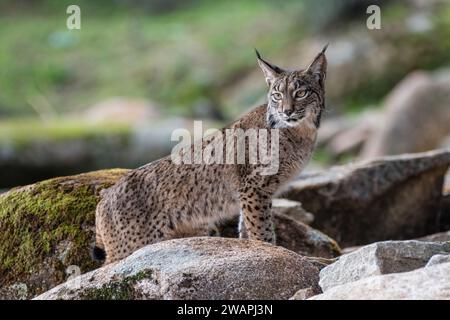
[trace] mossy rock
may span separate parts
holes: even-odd
[[[14,189],[0,196],[0,299],[11,298],[29,298],[41,293],[67,280],[73,270],[83,273],[99,267],[99,263],[93,261],[90,257],[89,250],[94,241],[95,210],[101,190],[113,184],[128,171],[121,169],[111,169],[70,176],[51,179],[31,185]]]

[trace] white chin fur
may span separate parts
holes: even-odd
[[[294,121],[281,120],[281,118],[278,123],[279,128],[284,128],[295,127],[299,125],[302,121],[304,119],[298,119]]]
[[[290,122],[283,119],[282,118],[279,114],[275,113],[269,113],[267,117],[267,121],[271,124],[271,127],[276,129],[285,128],[295,127],[301,123],[302,119]],[[270,119],[272,119],[272,122],[270,122]]]
[[[294,127],[298,125],[301,121],[302,120],[296,120],[294,121],[283,121],[287,127]]]
[[[289,122],[282,120],[278,120],[275,125],[274,128],[286,128],[293,127],[297,126],[300,122],[300,120],[298,120],[294,122]]]

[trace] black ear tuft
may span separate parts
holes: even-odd
[[[327,66],[327,60],[325,55],[325,51],[326,51],[328,47],[328,43],[317,55],[307,69],[307,72],[309,72],[317,77],[322,87],[323,87],[326,76]]]
[[[258,62],[261,62],[273,71],[274,73],[279,74],[283,73],[285,70],[275,65],[270,63],[262,58],[262,57],[258,50],[255,47],[255,52],[257,56],[258,60]]]
[[[255,51],[257,58],[258,63],[264,74],[266,79],[267,84],[270,86],[271,84],[277,76],[284,72],[284,70],[276,66],[263,59],[257,49],[255,49]]]
[[[257,58],[262,60],[262,58],[260,54],[256,48],[254,49],[256,54]]]

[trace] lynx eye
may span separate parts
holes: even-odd
[[[282,94],[278,92],[274,92],[276,93],[273,93],[271,97],[272,97],[272,100],[277,101],[281,100],[282,98]]]
[[[297,99],[302,99],[306,97],[308,93],[308,91],[306,90],[297,90],[294,95],[294,98]]]

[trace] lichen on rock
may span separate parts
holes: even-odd
[[[5,290],[18,281],[24,283],[27,287],[27,292],[30,297],[45,291],[67,279],[66,268],[72,265],[77,266],[81,272],[86,272],[100,266],[89,257],[89,246],[93,243],[94,233],[93,225],[96,204],[99,200],[99,194],[101,190],[114,184],[128,170],[120,169],[112,169],[93,172],[72,176],[51,179],[28,186],[16,188],[0,196],[0,300]]]
[[[105,284],[99,288],[92,288],[88,289],[80,296],[81,300],[131,300],[137,298],[138,294],[134,287],[139,281],[144,279],[151,278],[152,274],[152,269],[143,270],[133,275],[124,278],[120,280],[110,282]]]

